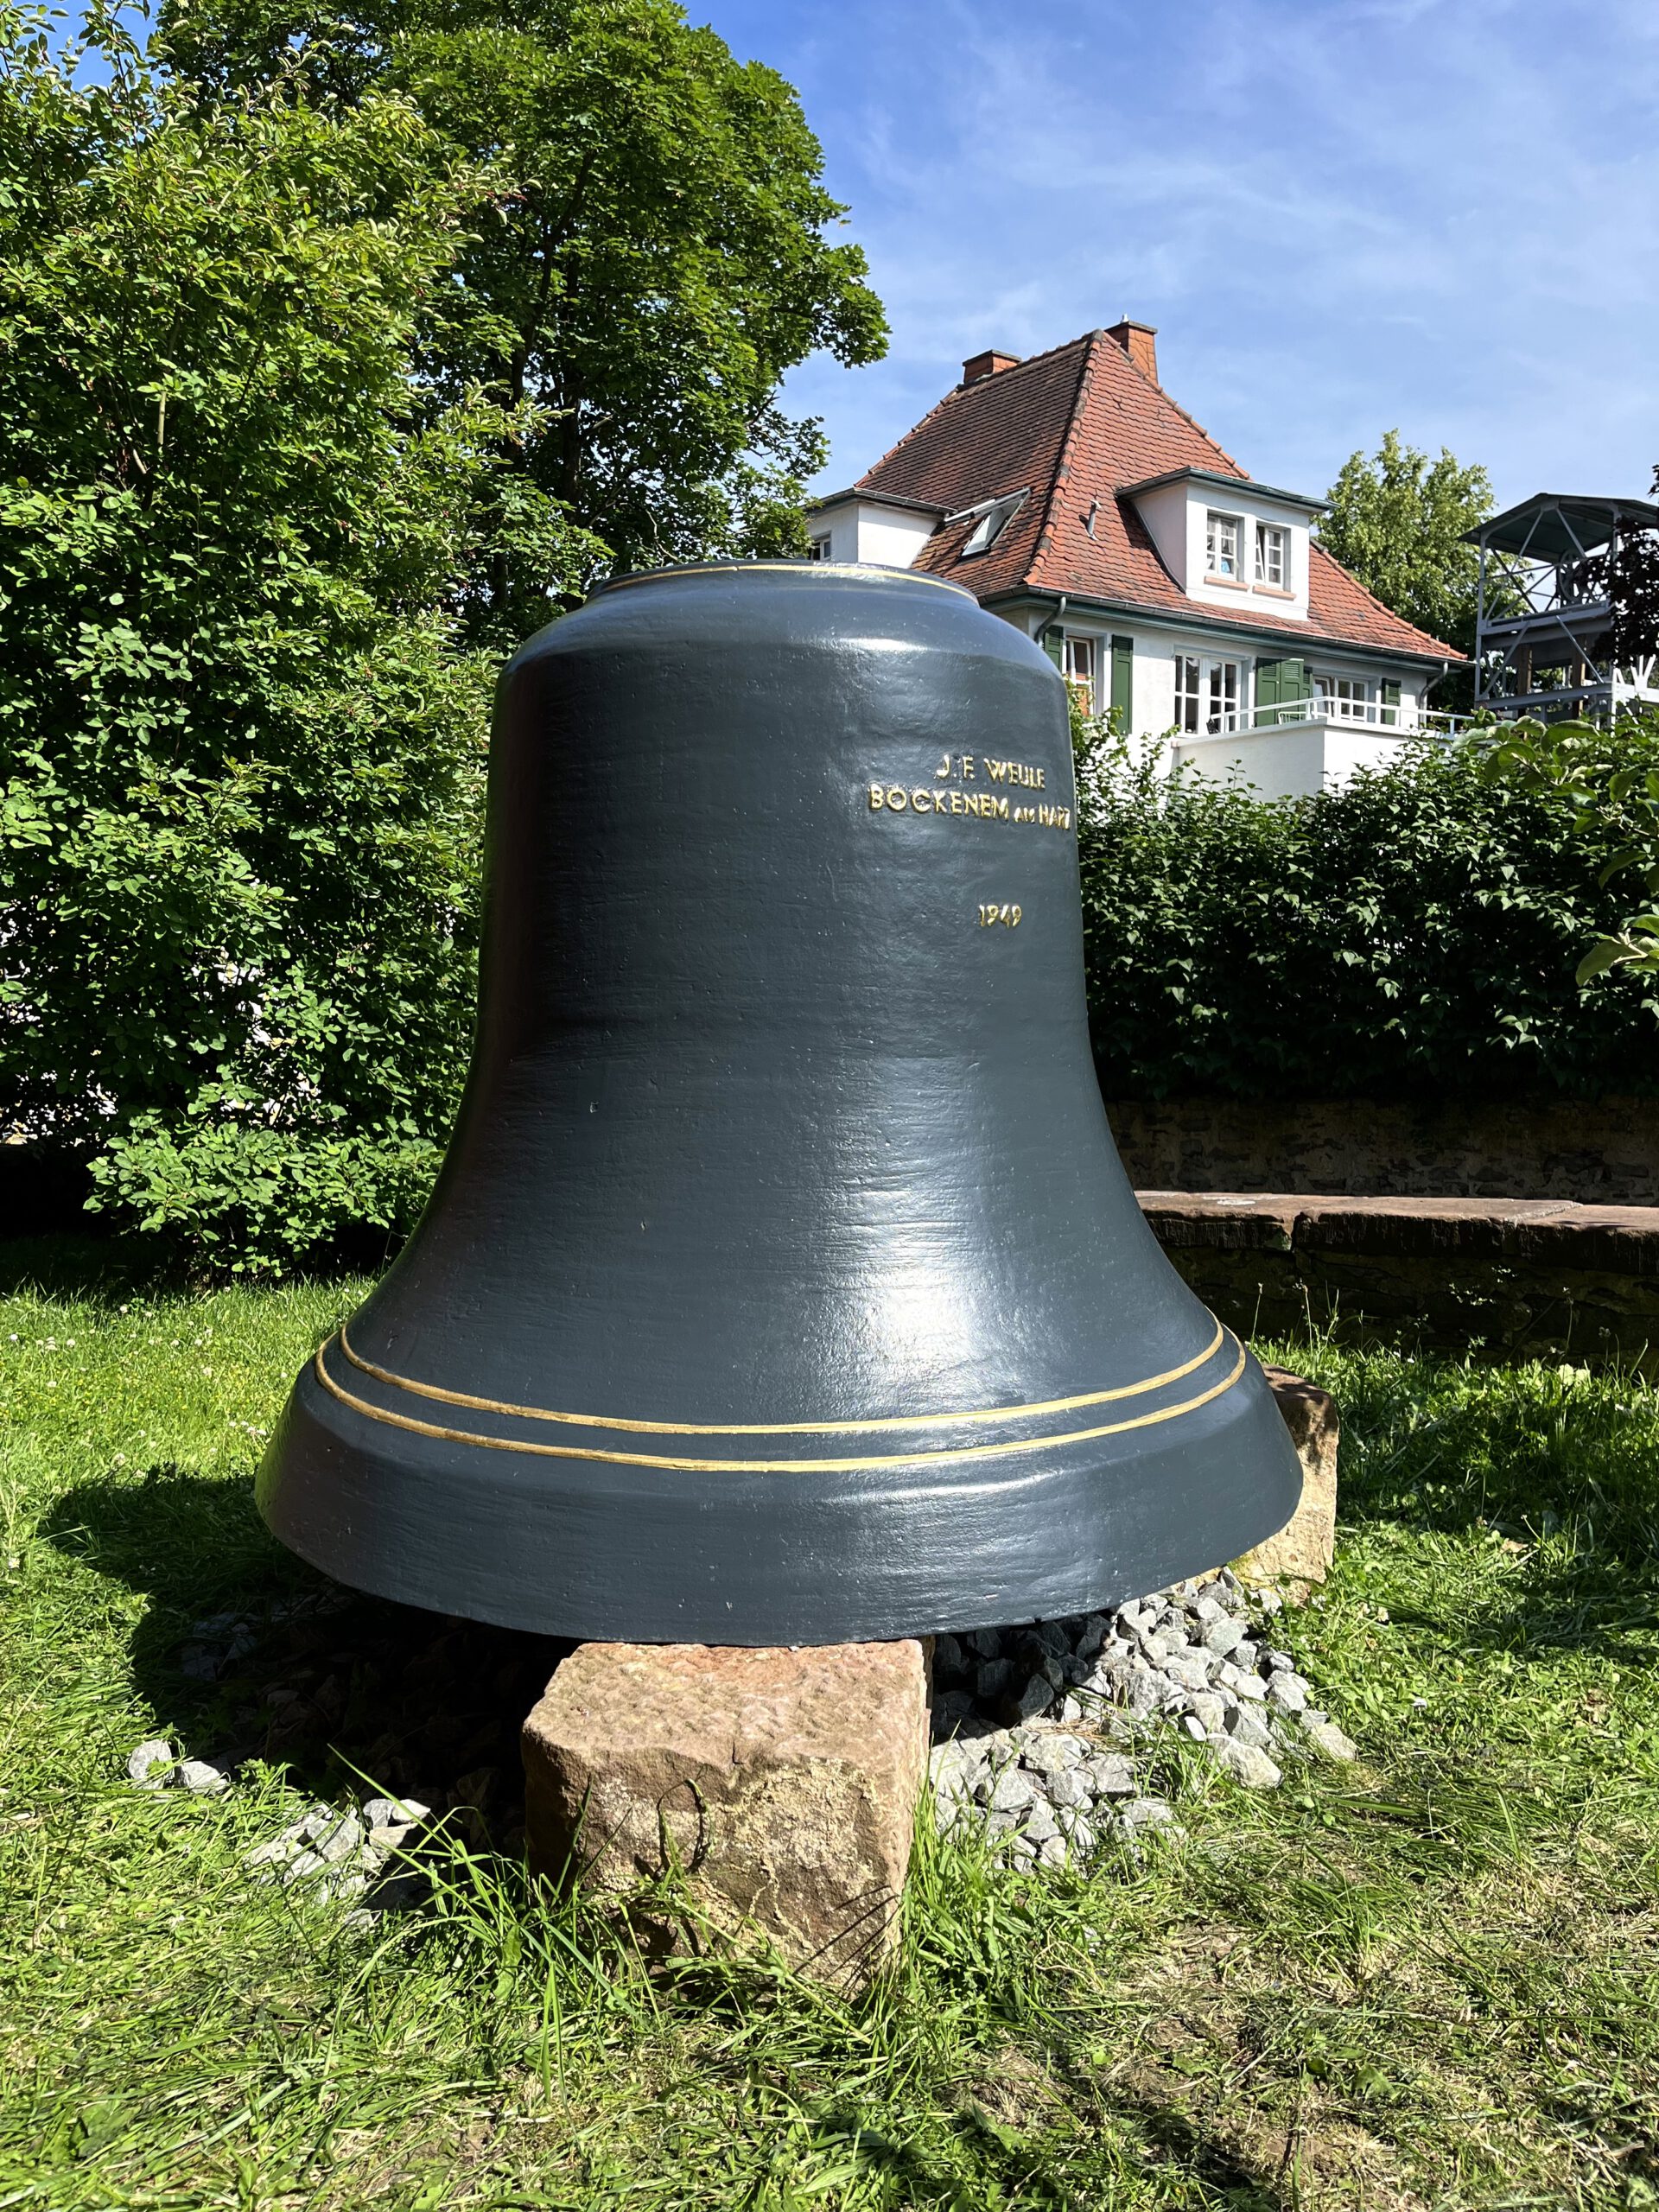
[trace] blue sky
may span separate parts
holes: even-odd
[[[823,416],[833,452],[821,489],[849,481],[957,379],[963,358],[991,344],[1026,355],[1128,314],[1157,325],[1164,384],[1256,477],[1322,493],[1347,454],[1396,425],[1413,443],[1486,464],[1503,505],[1539,488],[1644,494],[1659,448],[1659,6],[1655,0],[1090,0],[1027,10],[1001,0],[688,0],[741,56],[766,60],[797,85],[893,324],[887,360],[855,372],[815,359],[790,378],[791,405]]]

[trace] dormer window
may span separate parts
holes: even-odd
[[[1211,510],[1206,516],[1206,575],[1234,582],[1241,582],[1240,544],[1243,524],[1240,517]]]
[[[1287,588],[1287,531],[1281,526],[1257,523],[1255,532],[1254,581],[1257,584],[1281,590]]]
[[[944,518],[946,526],[976,518],[975,525],[960,550],[963,556],[989,550],[1027,499],[1029,487],[1023,487],[1017,492],[985,501]]]
[[[1274,602],[1274,617],[1305,620],[1307,614],[1307,518],[1326,505],[1264,483],[1197,467],[1181,467],[1118,488],[1119,499],[1131,500],[1166,569],[1180,591],[1215,608],[1254,592]]]

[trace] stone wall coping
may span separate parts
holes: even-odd
[[[1265,1192],[1224,1193],[1143,1190],[1136,1193],[1143,1212],[1165,1245],[1241,1249],[1323,1250],[1376,1255],[1431,1256],[1452,1255],[1553,1263],[1573,1268],[1659,1277],[1659,1207],[1599,1205],[1569,1201],[1438,1198],[1314,1196]]]

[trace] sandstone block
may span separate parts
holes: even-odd
[[[550,1878],[575,1869],[591,1892],[626,1900],[645,1938],[664,1948],[695,1940],[638,1902],[639,1889],[677,1867],[693,1904],[713,1928],[734,1939],[758,1929],[793,1967],[848,1986],[866,1979],[892,1949],[927,1756],[927,1669],[922,1644],[912,1640],[796,1649],[587,1643],[562,1662],[523,1728],[527,1844],[532,1869]]]
[[[1234,1563],[1235,1572],[1248,1584],[1274,1582],[1316,1583],[1324,1581],[1333,1562],[1339,1422],[1336,1403],[1329,1394],[1287,1370],[1269,1366],[1264,1370],[1301,1463],[1304,1486],[1296,1512],[1284,1529]]]

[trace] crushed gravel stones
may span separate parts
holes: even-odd
[[[946,1838],[983,1834],[1016,1868],[1084,1861],[1110,1840],[1135,1848],[1153,1836],[1175,1841],[1183,1834],[1173,1806],[1146,1783],[1171,1729],[1198,1747],[1235,1784],[1271,1789],[1298,1761],[1352,1761],[1357,1746],[1327,1714],[1268,1624],[1282,1613],[1282,1599],[1272,1590],[1247,1591],[1229,1569],[1216,1576],[1083,1618],[936,1638],[931,1777],[938,1827]]]

